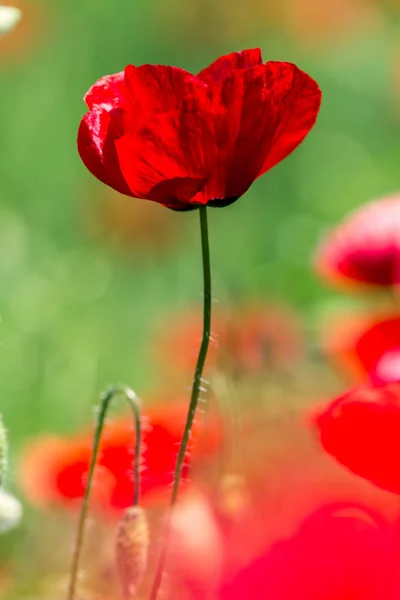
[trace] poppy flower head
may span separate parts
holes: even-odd
[[[400,457],[399,437],[400,431],[400,384],[396,383],[377,385],[366,385],[348,392],[329,404],[327,408],[317,416],[315,422],[322,447],[340,463],[356,474],[370,481],[385,490],[400,494],[400,476],[398,468],[398,464]]]
[[[175,210],[189,210],[205,205],[221,207],[230,204],[246,192],[255,179],[280,162],[299,145],[315,123],[321,100],[321,93],[315,81],[291,63],[273,62],[262,63],[261,51],[257,49],[230,54],[219,59],[196,76],[175,67],[157,65],[127,66],[123,72],[101,78],[84,97],[89,111],[82,120],[78,134],[78,150],[85,165],[99,180],[128,196],[155,201]]]
[[[372,202],[362,207],[350,215],[324,239],[316,254],[316,269],[324,277],[330,281],[342,283],[364,284],[378,286],[392,286],[398,284],[400,279],[400,197],[396,195]]]

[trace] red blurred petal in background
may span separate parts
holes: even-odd
[[[253,511],[248,512],[245,518],[233,520],[229,529],[223,527],[214,506],[199,494],[187,496],[177,508],[172,524],[171,549],[169,569],[173,584],[173,598],[196,600],[211,597],[221,600],[243,600],[248,597],[254,600],[341,600],[381,600],[386,597],[387,587],[393,583],[389,580],[387,566],[391,549],[388,542],[396,529],[379,511],[361,503],[335,502],[320,505],[298,524],[293,533],[277,542],[270,543],[268,533],[268,519],[275,520],[273,515],[258,515]],[[264,534],[264,544],[260,549],[251,535],[253,531],[258,531],[259,538]],[[241,546],[242,562],[237,563],[238,547]],[[237,536],[233,533],[239,526],[245,534]],[[204,530],[198,527],[198,523],[204,523]]]
[[[92,446],[92,435],[89,433],[68,438],[45,437],[33,442],[26,447],[20,466],[20,480],[22,489],[29,501],[38,506],[43,507],[54,504],[62,506],[78,506],[83,496]],[[176,458],[186,417],[186,404],[153,408],[148,410],[143,420],[141,494],[144,501],[170,490]],[[132,504],[134,487],[133,474],[134,446],[135,437],[133,425],[130,419],[124,418],[106,424],[100,447],[100,450],[94,477],[93,496],[93,505],[104,511],[122,510]],[[188,477],[189,455],[194,453],[194,459],[205,460],[216,452],[220,442],[220,436],[217,425],[208,419],[207,424],[207,435],[202,436],[202,426],[200,422],[196,422],[185,463],[184,478]]]
[[[400,459],[400,384],[392,383],[379,385],[366,385],[348,392],[332,402],[316,418],[315,422],[323,448],[340,463],[356,474],[366,479],[385,490],[400,494],[400,471],[398,467]]]
[[[358,382],[363,383],[368,379],[375,383],[387,383],[400,380],[400,315],[383,313],[379,315],[366,315],[358,314],[350,316],[344,314],[337,317],[326,326],[324,345],[327,353],[350,378]]]

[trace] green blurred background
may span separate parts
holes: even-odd
[[[323,104],[318,124],[302,146],[290,157],[255,183],[243,199],[223,210],[209,210],[214,292],[222,308],[245,298],[280,299],[303,311],[305,318],[312,321],[322,299],[333,294],[316,279],[311,267],[311,253],[321,233],[350,209],[374,197],[395,191],[399,187],[400,131],[400,4],[355,0],[248,0],[233,5],[230,0],[153,0],[129,2],[98,0],[25,1],[19,4],[25,16],[16,30],[0,41],[1,114],[0,123],[0,379],[1,409],[10,432],[14,461],[20,447],[35,433],[72,431],[89,422],[98,393],[110,383],[124,381],[145,397],[163,389],[164,370],[150,350],[159,330],[181,312],[201,302],[201,275],[197,213],[178,214],[110,193],[85,170],[76,151],[76,131],[85,109],[82,97],[98,77],[121,70],[127,63],[168,63],[196,72],[223,53],[260,45],[265,59],[293,61],[317,79],[323,91]]]

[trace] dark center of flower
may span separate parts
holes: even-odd
[[[215,199],[210,200],[207,202],[207,206],[212,207],[220,208],[228,206],[236,201],[240,196],[236,196],[234,197]],[[199,203],[195,203],[191,204],[187,204],[182,206],[182,208],[170,207],[173,210],[179,212],[185,212],[195,210],[201,207],[203,205]]]

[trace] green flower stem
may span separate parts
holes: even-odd
[[[120,387],[112,387],[104,393],[101,401],[93,443],[93,449],[89,469],[87,483],[80,513],[72,563],[70,573],[70,578],[68,590],[67,600],[75,600],[80,561],[82,552],[86,522],[88,514],[90,497],[92,486],[95,467],[100,445],[101,438],[108,409],[112,400],[119,395],[123,395],[131,407],[135,421],[136,437],[134,464],[134,489],[133,506],[138,506],[140,490],[140,464],[141,442],[141,425],[139,405],[136,395],[130,388]]]
[[[191,396],[185,428],[182,437],[175,467],[174,479],[169,509],[166,518],[166,526],[162,541],[162,545],[153,586],[150,593],[150,600],[156,600],[162,581],[166,562],[170,533],[172,512],[178,499],[179,490],[184,462],[198,405],[204,367],[208,351],[211,333],[211,275],[209,241],[208,232],[207,210],[205,205],[199,209],[200,221],[202,253],[204,294],[203,317],[203,331],[202,340],[196,366],[193,382]]]

